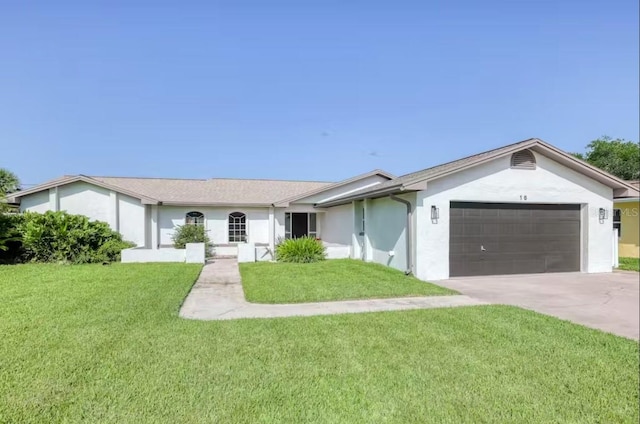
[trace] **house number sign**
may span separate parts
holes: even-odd
[[[527,195],[520,195],[520,200],[525,200],[526,202],[527,198]]]

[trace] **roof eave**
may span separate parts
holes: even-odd
[[[525,143],[518,144],[508,149],[502,150],[495,154],[486,156],[481,159],[467,163],[462,166],[450,169],[440,173],[423,177],[419,177],[404,184],[409,185],[421,182],[429,182],[491,161],[514,153],[521,150],[530,149],[558,161],[573,170],[581,173],[609,187],[614,189],[614,197],[622,197],[637,196],[640,192],[634,186],[623,180],[581,160],[539,139],[534,138]]]
[[[129,196],[140,200],[142,204],[159,204],[158,200],[106,183],[96,180],[84,175],[76,175],[36,186],[30,189],[14,193],[6,199],[14,203],[20,203],[19,198],[53,188],[62,186],[77,182],[84,182]]]
[[[177,206],[212,207],[271,207],[274,205],[271,203],[245,203],[237,202],[239,203],[221,202],[210,202],[176,201],[161,201],[158,205],[165,206]]]
[[[377,175],[381,176],[390,180],[396,178],[394,175],[380,169],[375,169],[375,170],[346,179],[335,183],[294,196],[277,201],[274,205],[278,207],[288,207],[293,202],[333,189],[338,188],[347,184],[366,178]]]
[[[615,198],[613,199],[614,204],[623,203],[631,203],[631,202],[635,203],[640,201],[640,197],[636,196],[637,197],[633,197]]]
[[[408,185],[404,185],[400,184],[373,191],[370,191],[365,193],[347,196],[329,201],[315,204],[314,207],[319,208],[332,207],[347,204],[355,201],[367,199],[374,199],[384,197],[393,194],[400,194],[410,192],[422,191],[426,189],[426,182],[421,182]]]

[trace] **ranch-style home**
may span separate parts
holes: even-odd
[[[248,245],[255,260],[271,260],[278,239],[309,235],[323,240],[330,258],[348,257],[381,263],[413,274],[422,280],[437,280],[457,276],[559,272],[610,272],[615,261],[617,241],[613,229],[613,198],[638,197],[637,188],[539,139],[530,139],[399,177],[377,170],[336,183],[297,181],[222,179],[188,180],[184,179],[66,176],[14,194],[8,200],[19,205],[21,211],[63,210],[107,222],[126,239],[136,243],[140,252],[171,250],[173,232],[176,226],[185,224],[204,225],[218,255],[237,255],[239,246],[245,253]]]

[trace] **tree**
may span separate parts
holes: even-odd
[[[7,204],[4,198],[6,195],[19,189],[20,183],[18,178],[15,174],[4,168],[0,168],[0,251],[7,251],[9,242],[15,242],[19,240],[19,238],[16,233],[14,222],[12,217],[4,213],[8,210]]]
[[[19,190],[20,186],[20,182],[18,178],[15,174],[8,170],[0,167],[0,197],[5,195]]]
[[[603,136],[598,139],[592,141],[587,145],[587,149],[585,153],[574,153],[574,156],[610,173],[620,178],[627,180],[636,180],[640,179],[640,143],[629,141],[622,139],[613,139],[607,136]]]

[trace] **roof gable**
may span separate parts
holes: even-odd
[[[417,191],[426,189],[427,182],[440,178],[471,168],[525,149],[529,149],[544,155],[574,170],[600,182],[614,189],[614,197],[623,196],[627,193],[637,193],[637,189],[627,182],[585,162],[537,138],[533,138],[505,146],[408,174],[404,175],[375,187],[357,192],[340,198],[321,203],[317,206],[334,206],[354,200],[375,197],[380,197],[404,191]]]
[[[131,197],[139,199],[144,204],[156,204],[160,202],[158,200],[133,191],[104,182],[85,175],[77,175],[73,176],[66,176],[54,179],[26,190],[12,193],[7,197],[9,201],[15,203],[19,198],[45,190],[70,184],[77,182],[83,182],[107,189],[122,193]]]
[[[333,190],[341,188],[353,183],[370,178],[370,177],[379,176],[387,180],[391,180],[396,177],[389,173],[379,169],[375,169],[375,170],[332,184],[322,187],[294,196],[280,200],[275,203],[275,206],[282,207],[287,207],[291,203],[302,201],[305,199]],[[332,197],[342,197],[342,194],[340,194]]]

